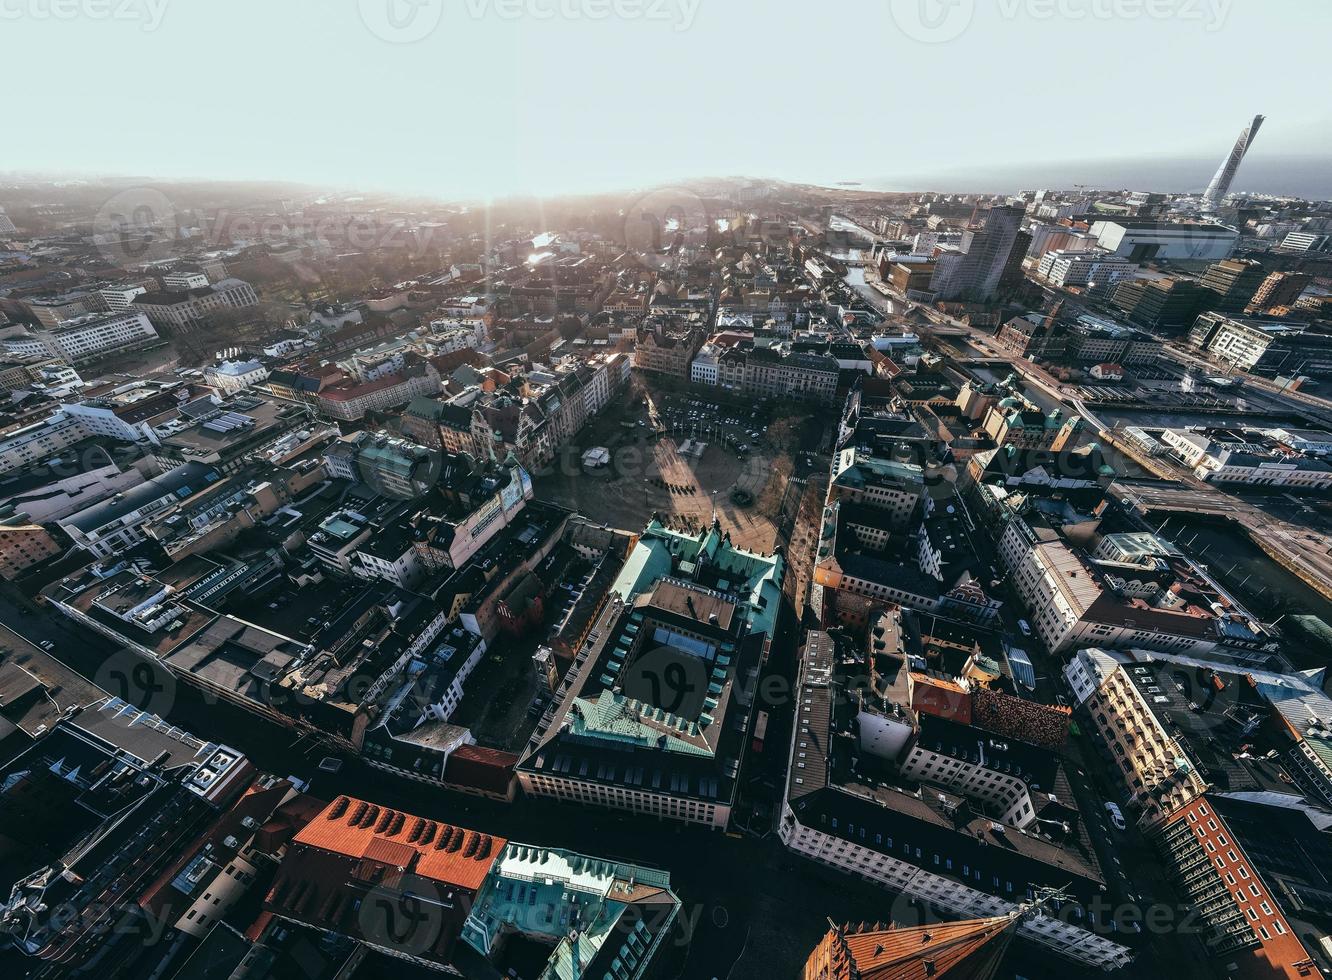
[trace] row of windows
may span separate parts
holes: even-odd
[[[714,823],[717,815],[717,806],[712,804],[616,787],[597,786],[536,775],[527,777],[534,792],[565,800],[599,803],[608,806],[705,823]]]

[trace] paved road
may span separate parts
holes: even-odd
[[[1112,765],[1083,728],[1080,735],[1071,738],[1065,750],[1071,770],[1068,778],[1083,812],[1116,912],[1140,921],[1169,921],[1165,928],[1154,929],[1142,924],[1142,933],[1122,932],[1119,939],[1139,954],[1133,968],[1144,972],[1177,977],[1209,975],[1212,970],[1196,938],[1180,932],[1188,929],[1189,917],[1176,898],[1173,886],[1164,876],[1160,855],[1131,823],[1125,832],[1112,827],[1103,805],[1110,800],[1122,804],[1126,792],[1114,778]]]

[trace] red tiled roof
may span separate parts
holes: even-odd
[[[474,891],[478,889],[507,841],[501,838],[411,815],[345,796],[339,796],[296,836],[294,843],[331,852],[355,859],[367,859],[411,870],[416,875]]]
[[[451,752],[445,766],[444,779],[448,782],[502,795],[507,794],[519,756],[514,754],[469,744]]]
[[[972,702],[966,690],[954,682],[912,671],[912,700],[911,707],[920,712],[956,721],[962,724],[970,724],[972,720]]]

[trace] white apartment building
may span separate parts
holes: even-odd
[[[1303,489],[1326,489],[1332,486],[1332,467],[1320,461],[1301,456],[1280,456],[1272,454],[1258,454],[1228,449],[1206,454],[1193,471],[1198,478],[1215,483],[1240,483],[1249,485]]]
[[[262,352],[267,356],[277,358],[286,356],[302,348],[306,343],[305,338],[287,337],[276,341],[266,346]]]
[[[1135,276],[1139,268],[1138,264],[1120,256],[1101,251],[1073,251],[1058,249],[1046,253],[1042,258],[1038,267],[1038,276],[1057,287],[1084,286],[1090,283],[1100,284],[1113,284]]]
[[[178,272],[168,274],[162,277],[162,282],[165,289],[175,291],[183,291],[207,287],[209,283],[207,276],[201,273]]]
[[[267,379],[269,373],[267,368],[257,361],[241,362],[224,361],[217,365],[212,365],[204,369],[204,382],[216,388],[221,394],[229,396]]]
[[[1010,582],[1030,611],[1029,620],[1032,629],[1051,651],[1057,653],[1083,646],[1132,647],[1178,653],[1206,653],[1216,646],[1216,634],[1209,621],[1185,617],[1180,622],[1166,621],[1167,611],[1147,605],[1135,609],[1124,604],[1125,597],[1108,591],[1085,561],[1060,540],[1033,541],[1025,522],[1020,519],[1011,520],[1000,539],[999,554],[1011,572]],[[1120,582],[1122,588],[1131,589],[1131,582]],[[1182,632],[1186,625],[1193,629],[1188,633]]]
[[[484,319],[477,317],[461,317],[449,316],[435,319],[430,322],[431,338],[431,347],[438,347],[440,353],[447,353],[460,349],[472,348],[477,349],[485,347],[489,341],[489,333]]]
[[[982,804],[988,808],[987,812],[998,814],[1004,824],[1022,829],[1030,828],[1036,821],[1031,792],[1039,789],[1033,785],[1029,791],[1027,782],[1018,774],[1011,774],[928,748],[924,738],[913,746],[901,763],[901,774],[913,780],[938,783],[953,792]]]
[[[695,359],[691,362],[690,373],[691,382],[698,384],[718,385],[719,349],[711,343],[703,345]]]
[[[108,309],[113,312],[123,312],[130,309],[134,298],[147,292],[146,286],[138,285],[129,285],[104,288],[98,291]]]
[[[129,422],[118,415],[111,404],[102,404],[94,400],[89,402],[76,402],[63,405],[61,413],[81,423],[85,436],[102,436],[125,442],[143,442],[158,444],[159,440],[149,421]]]
[[[59,326],[5,338],[0,344],[9,353],[27,356],[55,356],[75,365],[105,355],[155,342],[159,337],[148,317],[143,312],[126,312],[115,314],[96,314],[64,322]]]
[[[404,542],[405,546],[401,552],[395,555],[390,552],[394,550],[378,546],[373,538],[364,542],[353,552],[350,564],[350,572],[358,578],[372,581],[378,579],[390,582],[401,588],[409,588],[416,584],[422,574],[423,570],[417,551],[409,541]]]
[[[493,309],[494,304],[492,299],[482,294],[455,298],[446,301],[440,309],[444,317],[463,318],[476,318],[483,317]]]
[[[89,436],[88,431],[81,420],[61,411],[43,421],[12,431],[0,439],[0,474],[31,465],[43,459],[59,453]]]
[[[1245,371],[1252,371],[1261,364],[1280,360],[1279,353],[1287,339],[1304,332],[1306,325],[1267,321],[1249,318],[1222,318],[1214,314],[1203,314],[1195,324],[1190,336],[1190,343]],[[1269,351],[1273,346],[1273,357],[1269,361]],[[1209,326],[1213,332],[1208,336]]]
[[[77,545],[99,559],[106,559],[145,540],[145,527],[152,520],[185,499],[204,490],[222,478],[211,466],[190,462],[60,520],[60,525]]]
[[[1073,693],[1078,706],[1084,704],[1103,684],[1112,675],[1119,669],[1119,665],[1126,662],[1130,659],[1126,654],[1092,648],[1087,648],[1078,651],[1065,665],[1062,672],[1068,686]]]
[[[778,834],[785,846],[798,855],[879,885],[896,894],[962,918],[1004,915],[1016,907],[1017,903],[991,895],[866,846],[850,842],[812,826],[802,824],[784,802]],[[1072,959],[1107,970],[1126,965],[1132,957],[1128,949],[1101,936],[1055,917],[1041,916],[1024,921],[1019,935]]]
[[[1206,457],[1213,441],[1201,432],[1188,429],[1172,428],[1163,430],[1159,440],[1171,450],[1189,467],[1195,467]]]
[[[1101,589],[1083,563],[1061,542],[1044,542],[1028,548],[1009,564],[1012,571],[1011,583],[1030,610],[1029,622],[1035,632],[1051,651],[1060,651],[1068,645],[1085,612],[1100,596]],[[1001,542],[1000,551],[1007,562],[1015,549],[1010,535],[1017,533],[1019,521],[1012,521]]]
[[[588,419],[601,411],[609,402],[611,390],[610,373],[605,362],[598,364],[588,363],[593,373],[586,381],[583,391],[585,413]]]
[[[211,314],[226,309],[237,309],[258,305],[258,295],[249,283],[233,278],[225,278],[214,285],[192,290],[146,293],[133,299],[133,308],[145,312],[154,325],[180,331],[190,330]]]

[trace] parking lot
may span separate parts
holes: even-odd
[[[672,435],[717,442],[741,456],[768,446],[767,431],[771,418],[771,410],[760,402],[747,407],[731,406],[688,396],[667,394],[651,398],[651,406],[655,423]]]

